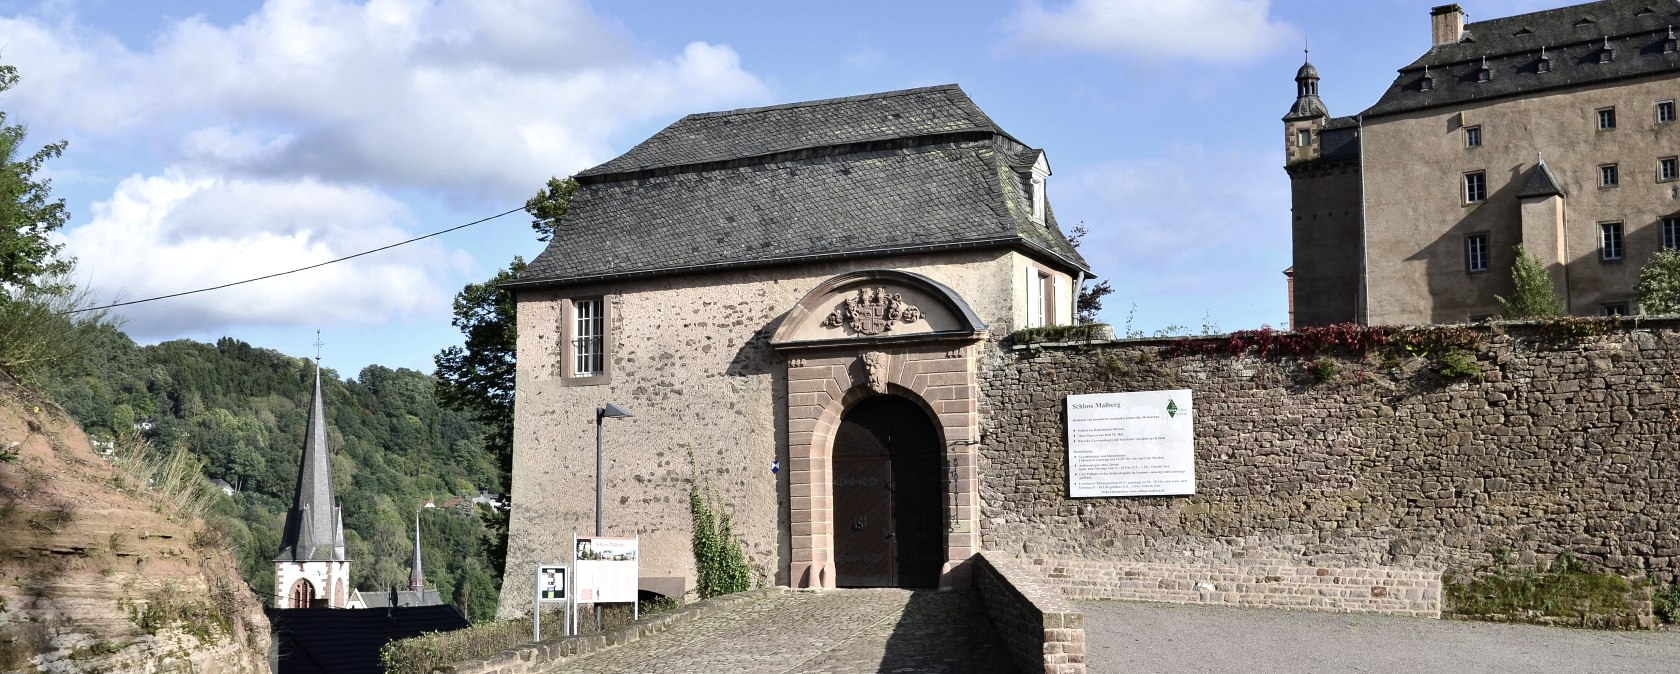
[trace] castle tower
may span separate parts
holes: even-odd
[[[274,603],[277,608],[345,608],[349,597],[349,560],[346,553],[341,511],[334,498],[320,377],[320,365],[317,357],[314,387],[294,505],[288,512],[279,553],[274,557],[276,576]]]
[[[1328,110],[1318,95],[1319,75],[1310,61],[1305,61],[1295,77],[1297,85],[1297,99],[1287,114],[1282,118],[1286,128],[1286,166],[1319,158],[1322,154],[1321,132],[1329,118]]]

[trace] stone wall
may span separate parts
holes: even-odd
[[[983,598],[994,630],[1005,644],[1020,671],[1050,674],[1081,674],[1086,671],[1083,613],[1069,603],[1054,586],[1016,561],[1008,558],[988,558],[984,553],[974,556],[975,583]]]
[[[982,549],[1023,559],[1080,596],[1436,614],[1441,572],[1544,565],[1566,549],[1592,567],[1669,583],[1680,573],[1680,451],[1676,447],[1680,386],[1680,334],[1674,321],[1646,323],[1576,340],[1540,339],[1537,326],[1509,325],[1493,328],[1474,350],[1483,378],[1446,382],[1430,359],[1383,353],[1333,358],[1335,377],[1319,382],[1309,363],[1220,355],[1173,357],[1166,341],[988,349],[982,367]],[[1181,388],[1194,390],[1197,493],[1191,496],[1077,499],[1067,497],[1064,397],[1072,394]]]

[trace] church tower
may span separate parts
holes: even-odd
[[[341,511],[334,498],[320,377],[320,360],[317,356],[314,387],[294,505],[288,512],[279,553],[275,559],[275,608],[345,608],[349,597],[349,560],[346,553]]]
[[[1328,111],[1318,94],[1319,77],[1315,67],[1306,60],[1295,77],[1297,84],[1297,98],[1290,110],[1283,118],[1286,128],[1286,166],[1319,158],[1322,154],[1321,133],[1329,118]]]

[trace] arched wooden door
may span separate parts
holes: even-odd
[[[839,587],[936,587],[945,558],[942,497],[942,453],[938,433],[927,413],[911,401],[898,396],[884,395],[864,399],[844,414],[835,434],[833,460],[834,527],[836,580]]]

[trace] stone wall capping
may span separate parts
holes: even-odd
[[[630,625],[610,633],[556,638],[501,652],[487,658],[433,669],[431,674],[496,674],[547,671],[570,659],[630,643],[744,601],[755,601],[772,595],[790,591],[786,586],[777,586],[728,595],[692,603],[669,612],[643,618]]]

